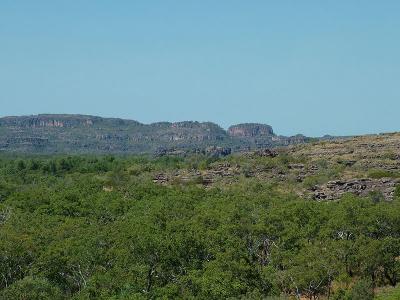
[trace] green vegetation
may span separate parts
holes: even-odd
[[[383,289],[378,292],[376,298],[374,299],[381,300],[396,300],[400,299],[400,286],[396,286],[398,287],[388,287]]]
[[[182,158],[167,156],[156,159],[143,156],[125,157],[104,156],[0,157],[0,299],[265,299],[295,299],[301,296],[310,299],[370,299],[379,287],[396,286],[400,279],[400,200],[398,191],[392,201],[376,201],[379,194],[363,198],[346,194],[340,201],[316,201],[306,200],[289,191],[284,191],[279,184],[253,177],[242,176],[234,183],[224,186],[203,187],[200,180],[182,181],[164,185],[153,183],[153,176],[159,172],[193,169],[206,169],[215,164],[228,161],[238,163],[252,171],[255,163],[244,157],[211,158],[200,155],[195,155]],[[255,165],[260,168],[288,168],[289,163],[298,163],[302,161],[284,154],[274,158],[257,158]],[[397,289],[378,293],[378,299],[399,299]],[[324,176],[330,178],[338,172],[321,160],[320,164]]]
[[[373,178],[379,179],[382,178],[400,178],[400,173],[398,172],[389,171],[385,170],[381,170],[377,169],[379,170],[370,170],[368,173],[368,177]]]

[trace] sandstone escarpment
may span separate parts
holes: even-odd
[[[194,148],[200,153],[211,152],[218,156],[233,152],[237,152],[303,143],[308,139],[302,136],[288,137],[275,135],[271,126],[263,124],[252,123],[233,125],[226,131],[217,124],[210,122],[185,121],[179,122],[161,122],[150,124],[143,124],[133,120],[113,118],[103,118],[95,116],[58,114],[43,114],[39,115],[0,118],[0,151],[24,152],[29,153],[149,153],[155,153],[159,148],[172,149],[178,152],[193,152]]]
[[[231,126],[228,130],[228,134],[233,137],[262,137],[275,135],[274,134],[272,127],[268,125],[255,123],[245,123],[243,124],[239,124]]]
[[[72,117],[68,115],[38,115],[36,116],[10,117],[0,118],[0,126],[7,127],[33,128],[48,127],[65,127],[88,126],[92,126],[97,119],[94,117],[76,116]]]

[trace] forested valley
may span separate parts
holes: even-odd
[[[381,289],[396,286],[400,278],[400,190],[396,188],[391,199],[387,200],[379,192],[366,195],[344,194],[337,200],[314,200],[296,192],[297,187],[326,181],[345,169],[332,168],[324,162],[318,162],[324,169],[307,182],[297,183],[289,178],[281,182],[250,175],[255,168],[290,170],[292,164],[301,162],[287,154],[253,159],[235,155],[215,159],[200,154],[183,157],[117,156],[14,156],[2,154],[0,161],[0,299],[250,299],[373,299]],[[242,166],[231,181],[206,185],[203,176],[184,178],[176,177],[161,183],[157,179],[158,174],[173,174],[189,170],[209,170],[217,164]]]

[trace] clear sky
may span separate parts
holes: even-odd
[[[232,124],[242,122],[259,122],[271,124],[277,133],[287,135],[302,133],[312,136],[327,134],[340,135],[400,131],[400,0],[349,0],[305,1],[231,0],[130,0],[64,0],[0,0],[0,116],[45,113],[76,113],[133,119],[143,122],[192,120],[216,122],[225,128]]]

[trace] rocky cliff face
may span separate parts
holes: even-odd
[[[95,116],[78,115],[58,114],[39,114],[41,115],[25,116],[13,116],[0,118],[0,126],[4,127],[27,128],[54,127],[65,127],[69,128],[84,127],[93,127],[100,126],[100,127],[109,125],[113,126],[134,125],[140,125],[140,123],[136,121],[130,120],[126,120],[114,118],[103,118]]]
[[[228,130],[228,134],[232,137],[258,137],[273,136],[274,134],[272,127],[268,125],[255,123],[246,123],[242,124],[239,124],[231,126]]]
[[[257,149],[270,148],[278,146],[286,146],[305,143],[311,140],[311,139],[302,135],[297,135],[289,137],[283,136],[279,136],[275,134],[271,126],[265,124],[253,123],[242,123],[244,124],[239,124],[229,127],[227,133],[230,138],[240,144],[242,148],[253,149]]]
[[[120,153],[151,153],[161,148],[169,152],[198,149],[200,152],[208,147],[220,147],[237,151],[302,143],[308,140],[304,137],[289,138],[275,135],[271,126],[262,124],[240,124],[232,126],[226,131],[216,124],[209,122],[198,122],[188,121],[171,123],[167,122],[162,122],[150,124],[142,124],[136,121],[113,118],[103,118],[94,116],[76,115],[41,115],[0,118],[0,151],[12,151],[34,153],[107,153],[111,152]]]
[[[36,116],[10,117],[0,118],[0,126],[7,127],[35,128],[40,127],[67,127],[88,126],[92,126],[96,119],[97,118],[91,117],[77,116],[73,117],[65,115],[40,115]]]

